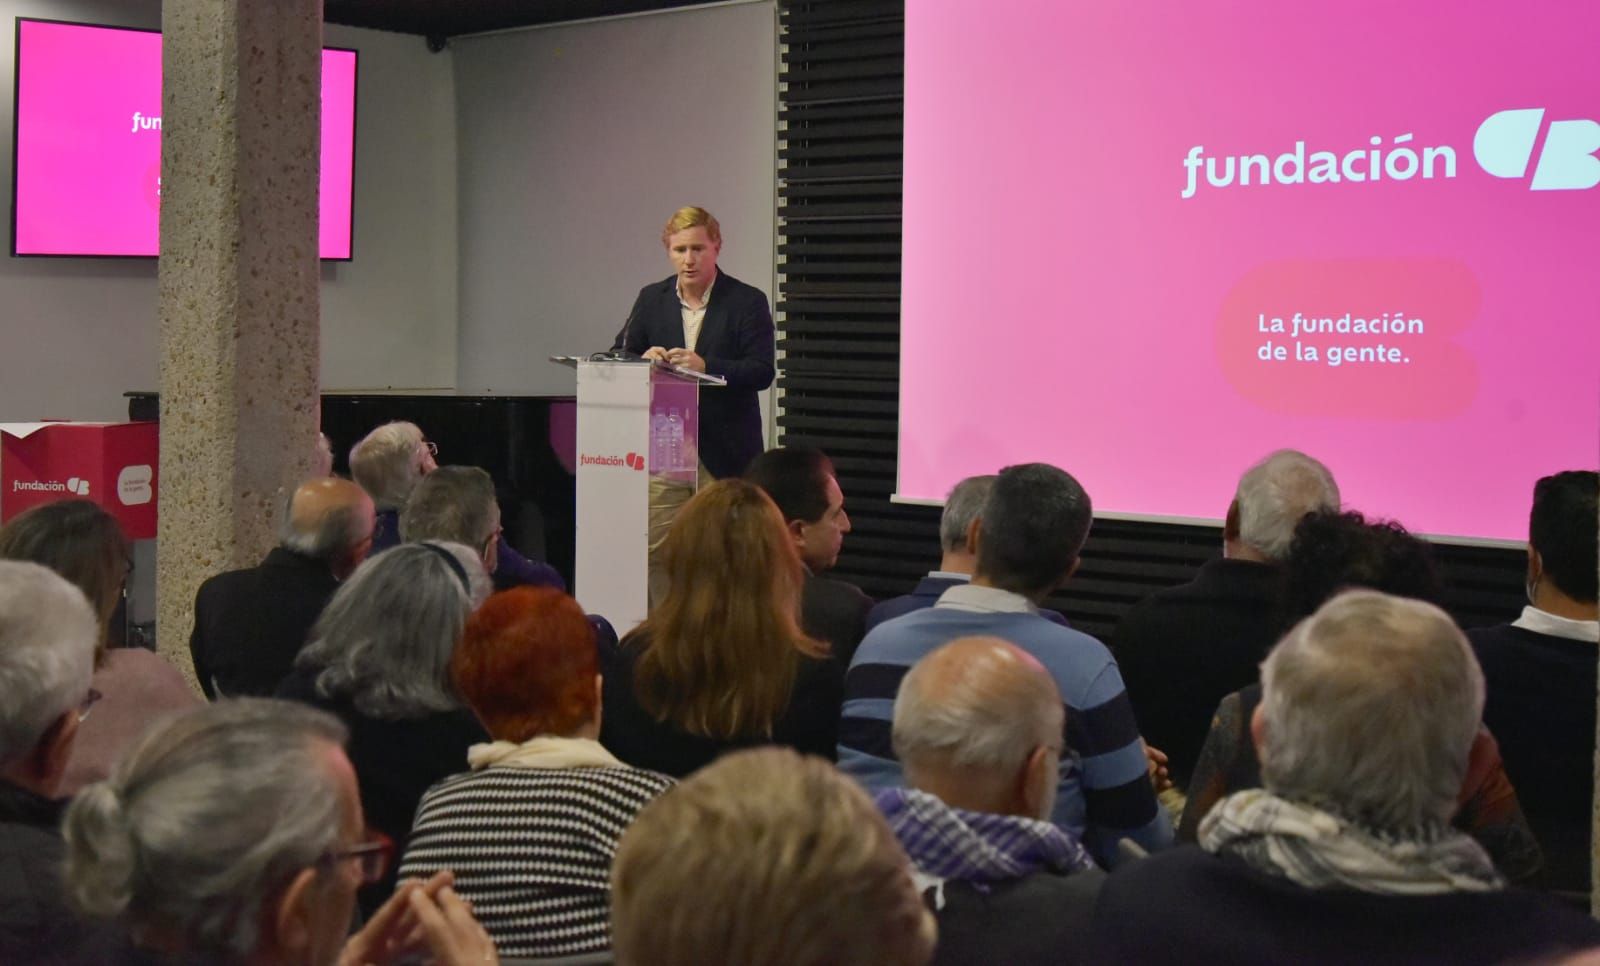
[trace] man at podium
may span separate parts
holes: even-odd
[[[699,446],[701,479],[737,477],[764,447],[758,393],[771,385],[774,377],[774,330],[768,300],[761,291],[717,270],[721,238],[719,221],[702,207],[684,207],[672,214],[661,235],[675,274],[642,288],[613,347],[727,379],[726,386],[704,390],[699,403]]]

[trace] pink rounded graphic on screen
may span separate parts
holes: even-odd
[[[159,243],[159,180],[162,120],[160,34],[156,32],[19,19],[16,95],[15,252],[27,255],[149,256],[157,254]],[[320,254],[326,258],[350,258],[356,58],[354,51],[323,50],[323,66],[319,216]]]
[[[1270,412],[1286,415],[1358,418],[1379,420],[1440,419],[1462,415],[1476,394],[1479,366],[1460,340],[1481,305],[1478,280],[1463,263],[1451,259],[1396,257],[1275,262],[1257,267],[1228,292],[1216,320],[1217,364],[1242,397]]]

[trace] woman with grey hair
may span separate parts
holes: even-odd
[[[350,730],[349,756],[355,767],[370,823],[403,850],[420,797],[434,782],[464,769],[469,746],[490,740],[484,728],[459,699],[450,677],[450,662],[468,616],[488,594],[490,585],[478,554],[461,544],[432,541],[401,545],[365,561],[340,588],[321,615],[289,678],[280,686],[277,696],[302,701],[337,715]],[[363,908],[370,910],[388,894],[393,878],[363,893]]]
[[[408,884],[354,936],[346,939],[360,883],[377,878],[390,856],[385,842],[368,838],[350,764],[342,749],[346,731],[334,717],[287,702],[245,698],[207,706],[156,728],[120,763],[110,778],[85,788],[66,813],[63,830],[67,845],[65,884],[73,902],[86,917],[119,922],[138,951],[128,960],[221,963],[269,962],[329,966],[336,961],[367,964],[413,961],[418,954],[446,963],[496,961],[494,946],[454,891],[448,873]]]

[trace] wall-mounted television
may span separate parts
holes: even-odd
[[[162,52],[160,32],[18,17],[16,24],[16,56],[12,217],[12,255],[20,256],[156,257],[159,235]],[[326,260],[348,260],[352,257],[353,181],[357,52],[349,49],[323,49],[319,231],[319,253]]]

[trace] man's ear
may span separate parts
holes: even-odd
[[[1528,549],[1528,556],[1527,577],[1530,584],[1536,582],[1542,577],[1543,569],[1542,556],[1530,545]]]
[[[25,760],[28,778],[40,787],[53,792],[64,775],[79,725],[78,714],[75,709],[70,709],[59,716],[49,725]]]
[[[974,557],[978,555],[981,536],[982,522],[981,518],[975,518],[969,525],[966,531],[965,537],[967,552]]]
[[[1018,778],[1020,784],[1017,793],[1022,816],[1047,821],[1054,804],[1055,784],[1058,765],[1050,759],[1059,757],[1058,753],[1043,745],[1035,747],[1028,757]]]
[[[1234,499],[1230,503],[1225,516],[1223,532],[1223,541],[1238,541],[1240,533],[1240,511],[1238,500]]]
[[[1258,761],[1261,757],[1266,734],[1266,730],[1263,704],[1257,704],[1252,714],[1249,727],[1251,739],[1257,755]]]
[[[299,871],[282,891],[277,902],[266,919],[273,935],[262,937],[262,948],[271,952],[284,961],[294,961],[304,957],[295,954],[310,948],[313,935],[314,908],[319,899],[315,886],[318,873],[315,867],[308,867]]]
[[[803,547],[805,542],[804,533],[805,527],[808,525],[806,521],[796,519],[787,521],[786,525],[791,536],[797,547]]]

